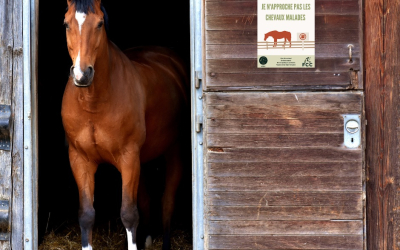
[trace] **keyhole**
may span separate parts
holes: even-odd
[[[351,142],[353,143],[354,142],[354,138],[351,138]]]

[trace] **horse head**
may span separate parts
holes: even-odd
[[[266,33],[264,39],[264,41],[266,41],[270,35],[270,31],[269,33]]]
[[[105,28],[105,24],[107,16],[101,4],[101,0],[67,0],[68,9],[65,15],[64,23],[66,30],[66,35],[68,50],[74,66],[71,67],[70,74],[73,79],[74,84],[79,87],[87,87],[91,85],[94,77],[94,66],[97,58],[104,50],[105,46],[107,46],[107,37]]]

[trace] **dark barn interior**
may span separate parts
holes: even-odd
[[[40,1],[39,12],[39,70],[38,74],[39,140],[39,242],[43,241],[43,236],[51,232],[62,232],[63,228],[78,224],[78,208],[79,204],[77,188],[70,169],[67,150],[61,118],[61,105],[63,93],[72,63],[67,50],[65,32],[63,21],[68,1],[52,1],[50,10],[48,2]],[[189,70],[190,56],[189,1],[118,1],[104,0],[103,2],[109,17],[109,38],[122,50],[135,46],[148,45],[159,45],[169,47],[178,52],[185,61]],[[122,226],[119,216],[121,197],[121,178],[119,173],[113,166],[101,165],[96,174],[95,199],[96,221],[95,227],[101,227],[106,224],[108,228]],[[177,199],[177,205],[174,218],[175,226],[191,232],[191,175],[190,156],[188,156],[186,170]],[[162,192],[161,188],[163,181],[163,161],[159,160],[149,165],[148,169],[154,177],[154,181],[159,184],[153,190],[154,194],[161,196]],[[190,132],[188,138],[190,142]]]

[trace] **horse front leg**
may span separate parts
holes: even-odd
[[[81,241],[83,250],[92,250],[92,231],[95,220],[95,211],[93,206],[94,198],[95,174],[97,170],[98,165],[86,159],[77,153],[75,149],[70,147],[69,150],[69,155],[71,164],[71,168],[76,182],[78,187],[80,204],[79,213],[79,222],[81,230]]]
[[[139,150],[134,151],[126,154],[122,156],[118,167],[121,173],[122,181],[122,200],[121,209],[120,213],[122,222],[126,229],[127,234],[128,246],[128,250],[137,250],[137,244],[136,237],[137,229],[139,222],[139,214],[137,206],[137,197],[139,182],[140,171],[140,167]]]

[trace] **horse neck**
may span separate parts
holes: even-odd
[[[77,88],[80,101],[83,103],[89,103],[94,106],[98,103],[102,103],[108,100],[110,96],[111,92],[111,82],[110,75],[113,56],[111,50],[109,43],[107,39],[99,48],[94,69],[95,72],[92,84],[88,87],[82,88]]]

